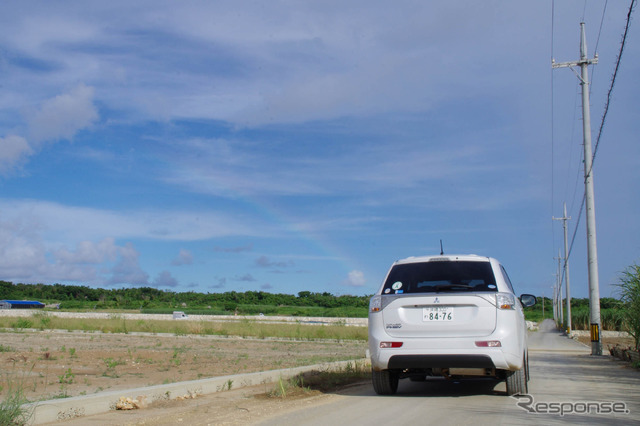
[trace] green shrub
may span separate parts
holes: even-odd
[[[623,304],[623,308],[620,312],[628,332],[634,337],[636,349],[640,349],[640,265],[635,264],[630,266],[623,272],[618,285],[617,285],[620,290],[621,300]]]
[[[32,328],[33,322],[28,319],[24,318],[20,318],[11,324],[11,327],[15,329],[19,329]]]

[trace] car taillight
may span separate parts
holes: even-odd
[[[514,295],[509,293],[497,293],[496,298],[497,308],[505,310],[511,310],[515,309],[516,300]]]
[[[378,294],[377,296],[373,296],[370,300],[370,304],[369,309],[370,312],[379,312],[381,309],[382,302],[381,298]]]
[[[478,347],[501,347],[501,342],[498,340],[494,340],[492,341],[476,341],[475,344]]]
[[[403,346],[403,342],[380,342],[380,348],[399,348]]]

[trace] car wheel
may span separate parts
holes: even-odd
[[[511,396],[517,394],[527,394],[528,390],[527,384],[526,369],[526,361],[527,360],[523,359],[523,366],[519,370],[513,371],[506,371],[506,385],[507,395]]]
[[[372,381],[375,392],[379,395],[391,395],[396,393],[398,385],[399,379],[399,374],[389,370],[376,371],[372,370]]]

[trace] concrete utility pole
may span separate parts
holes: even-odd
[[[554,321],[557,325],[558,322],[558,318],[557,307],[558,306],[557,301],[557,280],[556,278],[556,283],[553,287],[552,285],[553,291],[553,311]]]
[[[564,313],[562,297],[562,285],[561,264],[562,258],[559,250],[557,261],[558,259],[557,280],[557,302],[558,306],[557,308],[559,316],[558,323],[564,326],[564,318],[563,313]]]
[[[602,355],[600,304],[596,234],[595,207],[593,182],[591,134],[589,92],[588,65],[598,63],[597,55],[591,60],[587,59],[587,50],[584,23],[580,23],[581,32],[580,53],[580,60],[575,62],[557,63],[552,59],[552,68],[581,66],[581,73],[578,77],[582,88],[583,135],[584,145],[584,171],[585,187],[588,264],[590,307],[590,315],[592,355]]]
[[[564,242],[564,275],[566,295],[566,309],[567,313],[566,330],[569,335],[572,329],[571,316],[571,305],[570,286],[569,273],[568,250],[567,225],[567,220],[571,219],[571,217],[567,217],[566,203],[564,203],[564,210],[562,218],[558,218],[552,217],[553,220],[563,220]]]

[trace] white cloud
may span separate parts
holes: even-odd
[[[28,131],[28,139],[22,136],[12,134],[0,139],[0,174],[5,174],[12,169],[22,166],[30,156],[35,155],[45,142],[52,142],[62,139],[72,139],[77,132],[89,126],[99,117],[93,102],[94,89],[83,85],[78,85],[69,92],[44,101],[38,110],[31,113],[27,119]]]
[[[284,268],[294,266],[294,262],[290,260],[288,261],[273,261],[265,255],[258,257],[255,261],[256,266],[267,268],[271,268],[275,267],[280,268]]]
[[[244,221],[213,211],[173,211],[165,209],[153,210],[121,211],[72,206],[44,201],[30,200],[16,200],[0,199],[0,210],[6,218],[30,217],[39,224],[48,240],[69,245],[86,240],[101,240],[107,237],[113,237],[117,239],[146,238],[154,240],[181,241],[196,241],[225,236],[244,236],[265,235],[272,231],[265,229],[264,224]]]
[[[66,93],[44,101],[40,109],[31,115],[28,120],[30,140],[34,143],[45,141],[52,141],[60,139],[70,139],[79,131],[91,125],[99,116],[93,103],[94,89],[81,84]]]
[[[107,261],[114,261],[118,253],[118,247],[116,246],[114,238],[106,238],[97,244],[90,241],[82,241],[77,243],[76,249],[73,253],[65,248],[58,249],[55,253],[55,257],[59,262],[73,264],[98,264]]]
[[[154,281],[153,284],[154,287],[168,287],[173,288],[178,287],[179,283],[172,275],[169,271],[164,270],[160,272]]]
[[[0,173],[3,174],[15,167],[20,165],[34,152],[27,140],[20,136],[10,135],[4,138],[0,138]]]
[[[348,276],[344,283],[345,285],[355,287],[361,287],[365,285],[366,281],[365,277],[363,272],[358,270],[351,270],[353,271],[349,272]]]
[[[188,250],[182,249],[180,249],[178,256],[170,263],[175,266],[189,265],[193,263],[193,257],[192,253]]]
[[[146,284],[149,276],[140,268],[138,260],[139,254],[130,242],[124,246],[116,246],[114,238],[107,237],[98,242],[84,240],[77,243],[73,251],[57,243],[53,244],[45,242],[43,235],[45,230],[37,217],[27,214],[22,217],[7,219],[3,213],[0,223],[0,275],[4,279],[21,282],[41,282],[48,283],[72,281],[95,285],[114,284]]]
[[[543,13],[542,7],[502,4],[500,10],[467,2],[410,3],[369,5],[364,3],[313,5],[306,3],[273,3],[269,8],[245,5],[240,12],[233,2],[225,4],[182,3],[178,6],[154,3],[152,8],[116,1],[117,6],[92,5],[80,10],[66,6],[25,11],[22,7],[8,8],[0,35],[9,48],[46,65],[50,72],[39,74],[40,83],[36,89],[43,91],[80,81],[89,82],[101,93],[101,100],[111,108],[127,111],[129,117],[163,119],[188,117],[229,120],[238,123],[296,122],[375,113],[393,110],[422,111],[453,95],[458,97],[491,92],[495,84],[504,84],[506,75],[515,83],[520,76],[500,69],[498,58],[507,58],[516,63],[530,55],[518,55],[522,41],[514,36],[528,31],[517,26],[515,15]],[[26,80],[24,67],[10,67],[11,88]],[[487,55],[484,46],[493,46],[494,55]],[[489,75],[473,72],[490,67]]]
[[[140,268],[139,261],[139,253],[130,242],[125,245],[119,249],[119,259],[115,266],[111,269],[112,277],[106,282],[110,285],[148,285],[149,275]]]
[[[37,278],[46,273],[47,258],[47,252],[37,229],[37,225],[28,216],[23,218],[18,218],[7,220],[0,220],[0,275],[6,279],[29,280]]]
[[[170,241],[203,240],[221,236],[253,234],[261,234],[263,230],[253,230],[242,225],[236,225],[235,220],[209,212],[171,212],[166,210],[158,211],[119,212],[63,205],[56,203],[27,200],[14,200],[0,199],[0,276],[4,279],[29,282],[51,282],[74,281],[102,285],[148,285],[150,276],[140,267],[139,253],[132,244],[118,245],[115,241],[139,238]],[[180,249],[176,258],[172,260],[172,265],[188,265],[193,263],[193,255],[189,250]],[[292,266],[292,262],[273,262],[265,258],[261,265],[267,267],[279,267]],[[229,249],[233,251],[251,251],[251,245]],[[166,286],[170,282],[164,274],[159,282]],[[247,281],[253,278],[249,275],[236,278]]]

